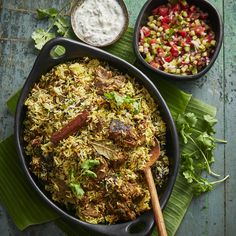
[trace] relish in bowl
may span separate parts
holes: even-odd
[[[150,1],[146,3],[141,11],[136,24],[135,33],[135,51],[141,61],[150,68],[155,71],[160,72],[164,75],[177,79],[189,79],[198,78],[209,70],[218,55],[222,41],[222,25],[221,20],[216,10],[207,2],[203,0],[197,1],[178,0],[177,2],[159,1]]]

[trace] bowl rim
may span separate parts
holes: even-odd
[[[159,2],[155,0],[148,0],[143,6],[140,11],[136,21],[134,29],[133,44],[133,49],[136,55],[140,62],[146,66],[148,68],[160,75],[164,76],[169,79],[177,81],[191,81],[199,78],[206,74],[210,69],[213,65],[218,56],[219,53],[222,45],[224,32],[223,31],[223,23],[222,18],[215,6],[209,2],[205,0],[191,0],[194,1],[199,2],[203,2],[210,8],[214,11],[217,17],[217,21],[219,22],[219,39],[216,46],[214,53],[211,59],[209,64],[202,70],[196,74],[194,75],[180,75],[168,73],[158,69],[153,68],[150,64],[146,62],[141,54],[138,49],[139,36],[139,32],[141,27],[141,22],[143,18],[143,16],[149,5],[154,1]]]
[[[91,46],[97,47],[101,48],[109,46],[117,42],[122,36],[126,31],[128,27],[129,23],[129,16],[127,7],[124,1],[122,0],[116,0],[122,9],[123,13],[124,13],[125,21],[121,31],[120,32],[112,41],[105,44],[100,45],[98,44],[92,44],[83,39],[76,29],[75,17],[75,13],[77,9],[84,0],[80,0],[76,2],[72,8],[71,12],[71,16],[70,18],[72,29],[77,38],[81,41]]]
[[[63,56],[56,59],[48,56],[51,50],[57,45],[68,47],[68,45],[73,45],[81,49],[88,51],[93,52],[95,57],[99,58],[99,55],[103,55],[108,59],[103,59],[110,63],[119,62],[124,68],[129,67],[133,72],[133,74],[137,74],[141,77],[136,79],[146,83],[145,87],[149,86],[153,91],[161,106],[166,117],[169,121],[169,126],[172,138],[174,151],[173,156],[175,163],[173,167],[173,174],[169,178],[169,183],[162,197],[164,200],[160,202],[163,209],[169,199],[175,183],[178,172],[180,158],[179,141],[175,123],[168,107],[158,90],[146,75],[131,64],[120,58],[102,50],[83,43],[78,42],[70,39],[62,38],[58,37],[47,42],[40,52],[26,81],[20,94],[16,109],[14,127],[14,135],[17,153],[21,163],[24,172],[27,178],[33,187],[44,200],[49,205],[58,213],[71,222],[78,223],[85,228],[96,231],[97,232],[106,233],[108,229],[112,229],[117,230],[118,234],[108,234],[113,235],[120,235],[121,229],[126,229],[122,233],[122,235],[131,235],[126,233],[131,224],[136,223],[141,221],[145,222],[146,216],[152,215],[152,221],[148,222],[148,234],[154,226],[153,214],[149,211],[142,214],[136,218],[136,220],[111,225],[93,224],[83,221],[70,214],[57,205],[51,198],[47,196],[35,181],[27,165],[26,156],[24,152],[24,146],[22,145],[21,132],[23,123],[21,120],[24,115],[24,102],[31,89],[32,85],[38,80],[43,73],[36,78],[35,77],[36,70],[41,70],[41,66],[50,64],[50,62],[55,63],[52,67],[56,65],[72,59],[64,58]],[[77,58],[81,57],[78,50]],[[72,47],[70,51],[74,53],[74,48]],[[45,58],[47,54],[48,58]]]

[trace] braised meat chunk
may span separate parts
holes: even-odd
[[[100,66],[96,69],[95,76],[96,74],[94,84],[97,89],[97,93],[102,95],[105,92],[113,91],[118,89],[122,87],[124,84],[125,80],[125,76],[120,75],[118,76],[113,76],[112,72],[105,69],[104,67]]]
[[[126,125],[122,122],[119,120],[115,119],[114,118],[110,124],[109,131],[109,137],[117,143],[121,145],[123,145],[127,147],[133,147],[137,146],[137,141],[139,137],[138,137],[137,133],[134,128],[128,125]]]

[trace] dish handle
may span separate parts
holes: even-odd
[[[45,66],[46,62],[48,66],[53,66],[57,64],[61,63],[65,61],[65,57],[67,59],[74,59],[79,57],[83,57],[89,54],[92,56],[94,50],[99,51],[105,53],[102,50],[86,44],[73,40],[66,38],[61,37],[57,37],[57,38],[52,39],[45,44],[41,50],[37,59],[37,63],[43,62]],[[58,51],[60,51],[60,55],[58,55]],[[56,47],[60,46],[60,49]]]
[[[151,211],[148,212],[144,213],[138,217],[134,220],[126,223],[120,223],[112,225],[106,226],[99,224],[95,225],[89,224],[89,226],[87,225],[83,225],[88,228],[87,229],[97,233],[99,235],[120,236],[150,236],[154,227],[154,222],[153,215]]]

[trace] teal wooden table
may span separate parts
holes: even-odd
[[[217,132],[216,136],[228,140],[228,145],[219,145],[215,152],[216,162],[213,168],[222,175],[230,174],[230,179],[225,183],[220,185],[213,191],[193,200],[177,233],[177,236],[232,236],[236,235],[236,182],[236,104],[236,1],[232,0],[210,0],[219,11],[224,21],[224,42],[219,57],[211,70],[202,78],[196,81],[183,84],[179,83],[175,83],[176,86],[204,101],[217,107],[217,115],[218,123],[216,128]],[[13,119],[7,110],[5,103],[10,96],[22,86],[31,69],[37,54],[30,36],[36,27],[45,24],[44,22],[38,22],[35,18],[35,9],[39,7],[42,8],[55,7],[59,8],[64,4],[65,0],[0,0],[0,112],[0,141],[13,133]],[[64,235],[53,223],[31,227],[23,232],[21,232],[17,229],[5,210],[4,206],[0,205],[0,236],[15,235]],[[134,25],[135,19],[145,0],[125,0],[130,14],[130,24]]]

